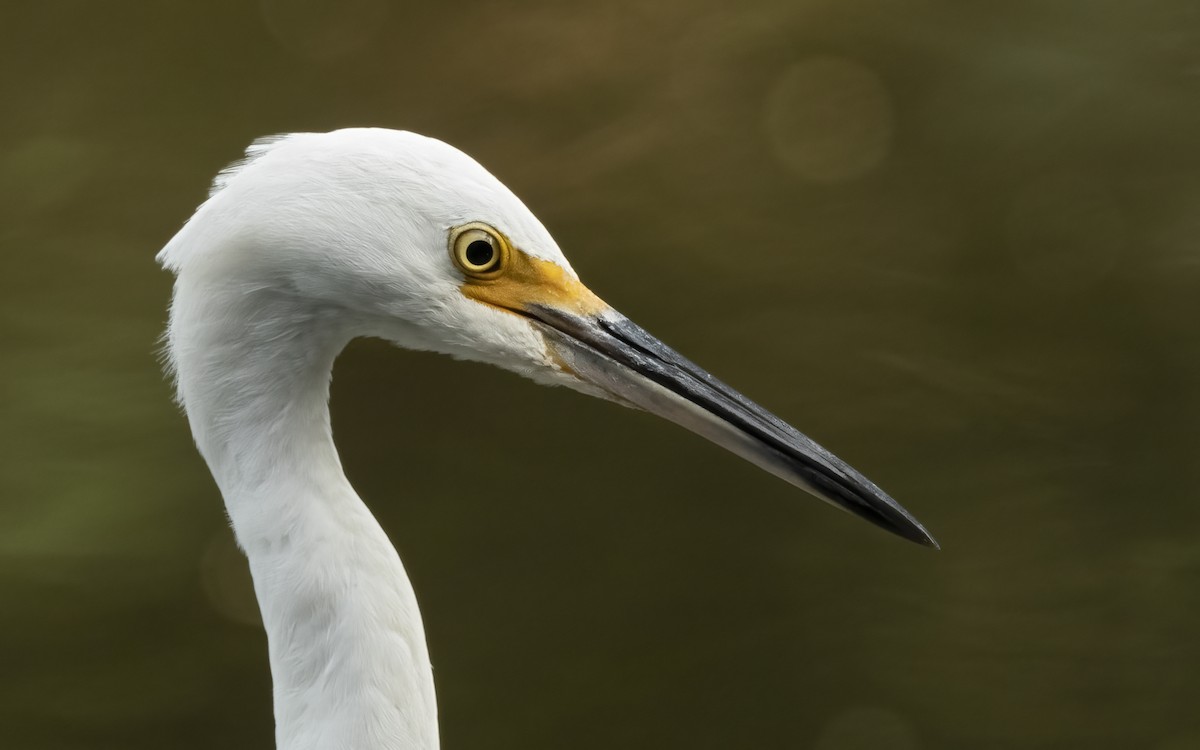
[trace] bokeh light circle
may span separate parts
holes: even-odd
[[[802,178],[818,183],[840,183],[860,178],[878,166],[887,156],[893,140],[894,116],[885,85],[876,73],[861,63],[841,57],[819,57],[795,64],[786,70],[772,86],[765,103],[764,126],[773,152],[780,161]]]

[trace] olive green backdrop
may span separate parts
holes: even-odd
[[[817,0],[409,3],[362,0],[3,2],[0,20],[0,745],[15,750],[272,747],[271,699],[264,636],[221,503],[155,360],[171,282],[152,257],[203,198],[210,178],[258,135],[366,124],[417,130],[463,147],[509,184],[546,223],[591,288],[666,341],[841,454],[906,504],[944,543],[940,554],[886,536],[664,422],[486,368],[361,340],[338,361],[333,391],[334,426],[349,475],[398,545],[422,602],[435,663],[445,748],[1200,748],[1200,334],[1200,6],[1192,0]]]

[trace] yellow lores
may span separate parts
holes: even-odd
[[[577,280],[557,246],[525,206],[477,162],[444,143],[415,134],[379,129],[352,129],[323,134],[294,134],[256,143],[245,161],[219,176],[210,197],[158,256],[177,275],[166,346],[198,447],[218,480],[233,527],[249,561],[270,647],[278,750],[306,750],[313,747],[437,749],[439,745],[433,673],[416,597],[393,545],[348,482],[333,441],[328,405],[332,362],[351,336],[389,336],[400,346],[486,362],[550,384],[564,385],[662,416],[849,512],[914,542],[936,547],[936,542],[911,514],[850,466],[611,309]],[[524,252],[488,223],[460,224],[462,217],[483,215],[502,227],[529,226]],[[601,468],[620,463],[615,449]],[[471,477],[451,477],[470,490]]]
[[[453,229],[450,234],[449,247],[452,259],[467,278],[461,288],[465,296],[505,311],[525,315],[532,305],[543,305],[582,316],[592,316],[608,309],[608,305],[556,263],[533,257],[512,246],[507,237],[493,227],[480,222],[472,222]]]

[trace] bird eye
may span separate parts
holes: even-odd
[[[485,225],[474,223],[455,229],[451,235],[451,244],[452,256],[456,263],[467,275],[479,278],[494,278],[502,271],[503,261],[506,246],[504,241],[495,230]]]

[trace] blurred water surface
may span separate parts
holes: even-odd
[[[847,458],[913,510],[945,544],[936,554],[885,536],[665,423],[486,368],[357,341],[338,362],[333,392],[335,429],[350,476],[398,545],[423,603],[438,684],[446,748],[1200,748],[1200,380],[1200,6],[1191,0],[844,1],[465,3],[312,0],[47,2],[0,5],[0,344],[0,719],[6,748],[265,748],[273,742],[269,677],[257,611],[219,499],[155,361],[171,281],[152,257],[203,197],[210,177],[260,134],[369,124],[435,134],[478,157],[541,216],[591,288],[667,341]]]

